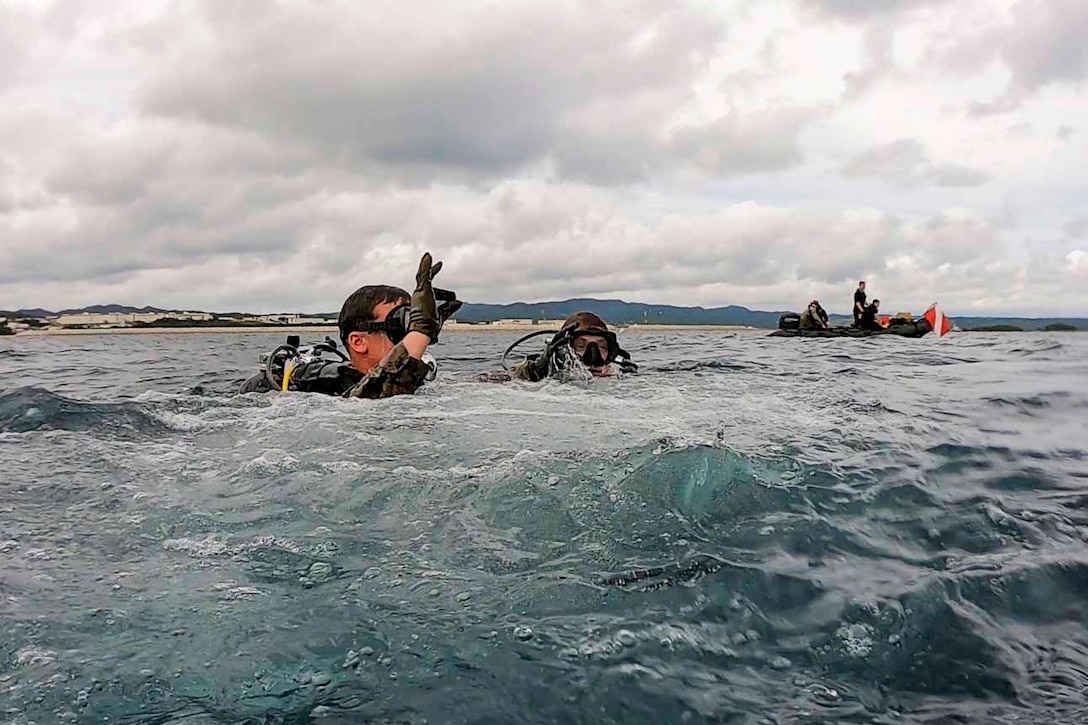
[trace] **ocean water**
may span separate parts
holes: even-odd
[[[98,723],[208,725],[215,723],[1088,723],[1088,334],[965,334],[923,339],[804,340],[767,338],[757,333],[625,333],[622,343],[644,367],[641,375],[587,383],[480,383],[473,375],[493,369],[513,333],[450,333],[435,350],[441,374],[418,395],[379,401],[353,401],[295,394],[234,396],[233,390],[280,337],[252,334],[0,338],[0,723]]]

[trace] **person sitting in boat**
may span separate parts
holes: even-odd
[[[801,330],[816,330],[828,328],[828,315],[817,300],[813,300],[801,316],[799,326]]]
[[[495,382],[512,378],[534,382],[550,377],[566,379],[578,370],[583,370],[593,377],[609,377],[617,372],[632,373],[638,370],[627,352],[620,348],[616,334],[610,330],[602,318],[591,312],[584,311],[570,315],[564,322],[560,331],[546,331],[534,332],[519,339],[508,348],[503,357],[504,368],[506,358],[513,349],[530,338],[548,334],[553,335],[542,352],[528,355],[508,373],[494,373],[485,375],[488,381]]]
[[[872,303],[866,306],[860,317],[858,326],[862,329],[867,330],[878,331],[884,329],[878,320],[877,315],[879,308],[880,300],[874,299]]]
[[[433,288],[432,281],[442,267],[442,262],[434,263],[428,252],[420,260],[414,293],[392,286],[375,285],[360,287],[344,302],[338,318],[339,332],[346,354],[330,339],[308,348],[299,348],[297,335],[268,355],[260,372],[244,382],[239,392],[267,392],[273,390],[313,392],[356,398],[382,398],[415,392],[425,381],[434,377],[436,366],[426,349],[436,341],[443,325],[462,305],[453,292]]]

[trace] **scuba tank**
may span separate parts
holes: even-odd
[[[261,355],[260,364],[261,370],[272,389],[285,391],[298,388],[292,386],[292,375],[298,370],[304,367],[309,367],[316,361],[334,365],[350,364],[349,358],[339,350],[336,342],[327,335],[324,341],[306,346],[300,346],[300,337],[296,335],[289,335],[285,343],[275,348],[272,352]],[[328,358],[324,357],[328,353]]]

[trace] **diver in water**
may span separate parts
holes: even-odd
[[[880,302],[878,299],[874,299],[872,303],[866,306],[859,320],[858,325],[861,329],[877,331],[885,329],[876,318]]]
[[[599,316],[590,312],[578,312],[567,318],[559,332],[552,330],[535,332],[520,338],[507,349],[503,357],[504,369],[508,354],[520,344],[534,337],[551,334],[551,338],[541,353],[528,355],[508,374],[488,375],[489,380],[503,380],[511,378],[535,382],[550,377],[565,379],[583,369],[593,377],[608,377],[619,371],[625,373],[637,372],[638,367],[630,360],[630,355],[619,346],[616,335]]]
[[[813,300],[801,316],[799,326],[801,330],[815,330],[828,328],[828,315],[817,300]]]
[[[273,390],[313,392],[356,398],[380,398],[412,393],[435,375],[436,365],[426,352],[428,346],[436,342],[442,326],[462,305],[453,292],[432,287],[432,281],[442,267],[442,262],[433,264],[430,253],[425,253],[420,262],[413,294],[392,286],[377,285],[360,287],[344,302],[338,318],[339,332],[346,354],[329,338],[316,345],[300,349],[298,336],[289,336],[287,344],[277,347],[263,362],[261,371],[244,382],[240,392],[267,392]]]

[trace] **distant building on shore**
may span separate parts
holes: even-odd
[[[304,316],[296,313],[284,313],[278,314],[261,315],[255,318],[258,321],[265,323],[281,325],[335,325],[337,321],[319,317]]]
[[[126,327],[135,325],[139,323],[149,323],[168,318],[189,321],[205,321],[213,319],[213,314],[200,312],[99,313],[84,313],[60,315],[48,320],[53,324],[65,327]]]

